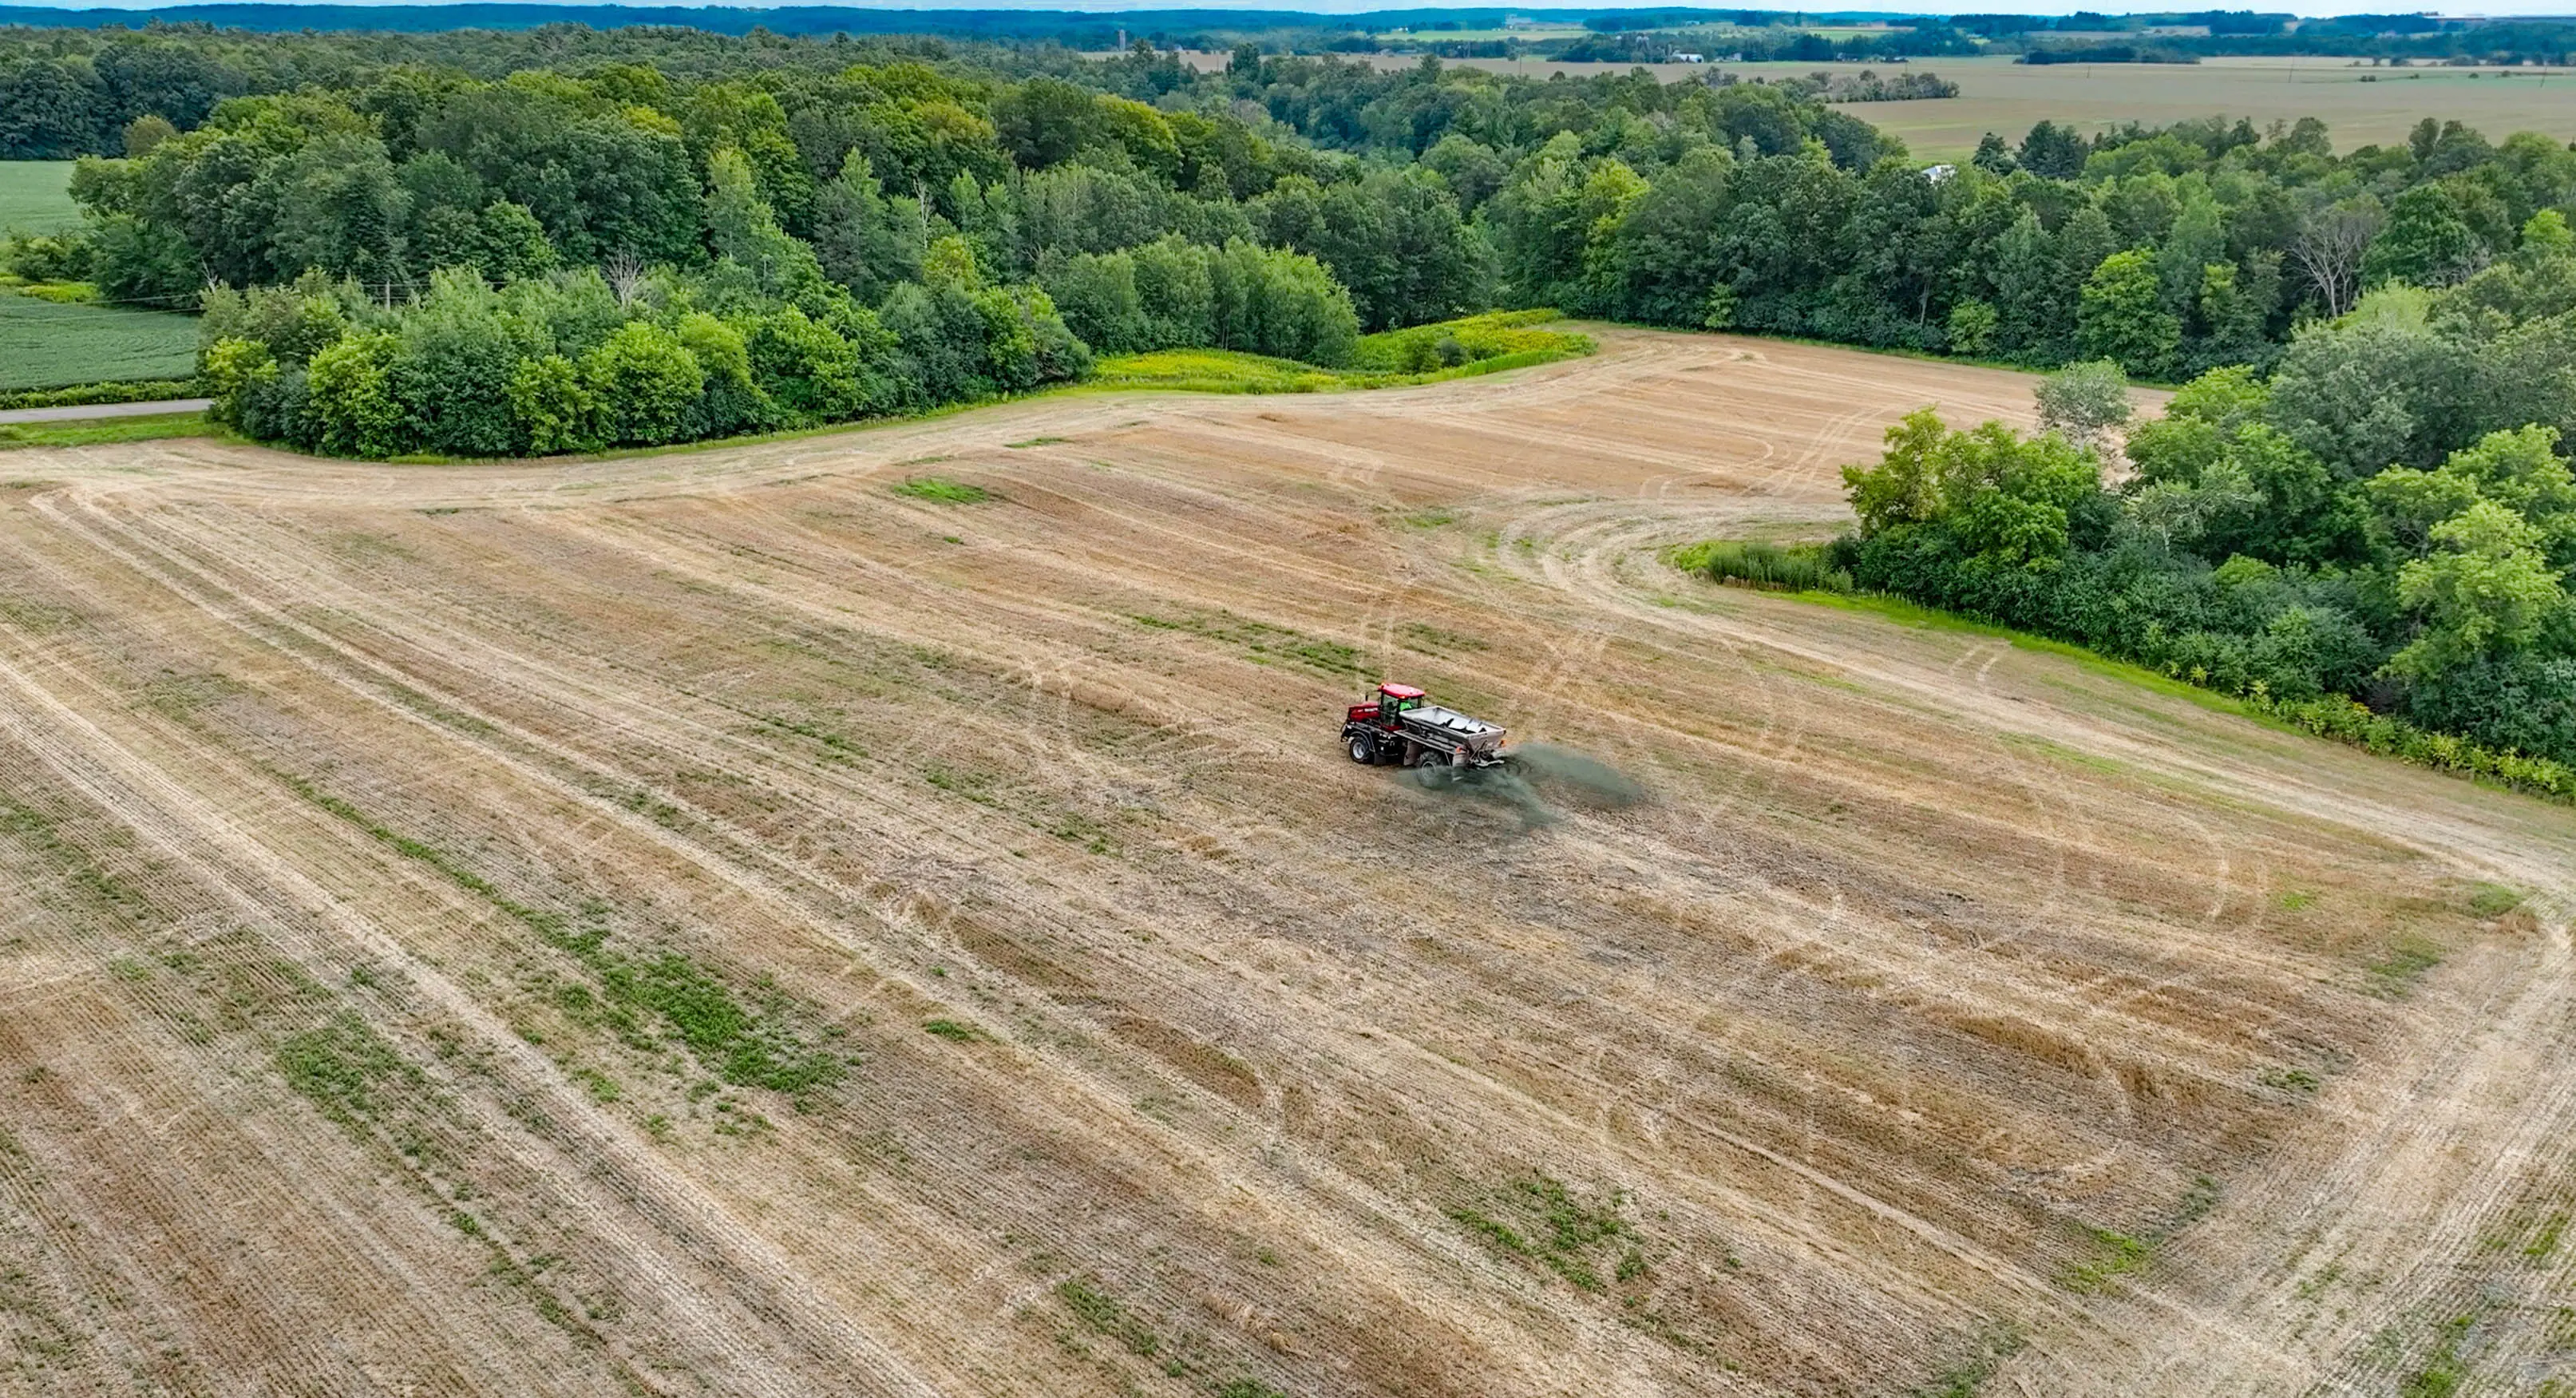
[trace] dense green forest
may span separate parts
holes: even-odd
[[[312,266],[401,300],[460,257],[498,281],[516,273],[495,246],[536,224],[521,253],[572,268],[624,256],[693,276],[724,260],[715,160],[733,151],[776,230],[810,248],[831,281],[870,306],[942,236],[963,236],[995,283],[1054,284],[1069,266],[1169,239],[1216,250],[1234,240],[1313,256],[1347,289],[1364,329],[1501,305],[1541,305],[1664,325],[1713,325],[2042,364],[2109,356],[2144,377],[2182,377],[2218,363],[2269,363],[2302,317],[2342,314],[2370,281],[2454,282],[2513,249],[2530,214],[2576,198],[2576,155],[2538,135],[2503,140],[2428,121],[2407,144],[2335,154],[2317,122],[2267,132],[2217,119],[2082,138],[2043,122],[2016,148],[1990,140],[1971,168],[1927,174],[1871,125],[1780,85],[1659,83],[1644,75],[1536,82],[1426,64],[1403,72],[1241,51],[1224,71],[1202,74],[1149,49],[1093,63],[1056,49],[954,51],[932,40],[865,43],[568,28],[507,33],[335,36],[28,31],[1,41],[3,154],[128,153],[85,170],[80,189],[100,218],[89,269],[113,300],[181,305],[210,280],[239,287],[290,280]]]

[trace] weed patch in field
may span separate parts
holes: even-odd
[[[921,476],[908,479],[891,487],[893,493],[911,498],[942,503],[963,504],[980,503],[993,497],[981,487],[937,476]]]
[[[2062,1285],[2079,1293],[2097,1293],[2109,1289],[2118,1278],[2143,1270],[2163,1243],[2206,1216],[2220,1202],[2221,1190],[2216,1180],[2204,1175],[2196,1177],[2174,1208],[2143,1234],[2133,1235],[2105,1228],[2083,1226],[2088,1243],[2087,1257],[2071,1265],[2061,1276]]]
[[[2315,1073],[2305,1069],[2269,1068],[2260,1075],[2259,1080],[2264,1086],[2275,1090],[2300,1094],[2314,1094],[2321,1086],[2321,1079]]]
[[[2400,999],[2411,993],[2417,983],[2443,959],[2439,945],[2417,937],[2403,935],[2393,943],[2382,957],[2367,964],[2365,969],[2371,980],[2367,993],[2385,999]]]
[[[345,1012],[319,1027],[291,1036],[279,1044],[275,1057],[289,1087],[315,1104],[326,1118],[353,1129],[378,1115],[387,1091],[422,1088],[422,1075],[397,1050],[354,1014]]]
[[[1080,1322],[1093,1331],[1116,1341],[1129,1352],[1140,1357],[1153,1357],[1162,1347],[1158,1336],[1130,1313],[1124,1305],[1104,1290],[1078,1279],[1069,1279],[1057,1285],[1056,1296]]]
[[[2398,1390],[2400,1398],[2451,1398],[2461,1390],[2469,1375],[2468,1365],[2459,1351],[2476,1321],[2475,1315],[2457,1316],[2444,1324],[2439,1333],[2434,1350],[2423,1366],[2403,1379]]]
[[[1600,1200],[1586,1203],[1559,1180],[1540,1173],[1516,1182],[1477,1205],[1449,1209],[1449,1217],[1494,1250],[1532,1261],[1581,1290],[1595,1292],[1605,1290],[1604,1272],[1623,1282],[1637,1280],[1647,1271],[1639,1235],[1623,1216],[1627,1201],[1624,1191],[1611,1190]]]
[[[1295,630],[1241,617],[1226,611],[1200,612],[1178,619],[1139,614],[1130,619],[1147,628],[1194,635],[1242,647],[1256,664],[1285,662],[1300,665],[1339,680],[1368,673],[1355,647],[1306,635]]]
[[[973,1026],[947,1018],[934,1018],[924,1023],[923,1027],[926,1032],[940,1038],[959,1043],[973,1043],[989,1041],[992,1036]]]
[[[1400,642],[1405,648],[1436,657],[1443,657],[1462,652],[1482,652],[1490,648],[1483,640],[1419,622],[1407,622],[1399,628]]]
[[[2469,903],[2470,912],[2479,917],[2490,919],[2500,917],[2521,907],[2526,897],[2519,891],[2506,886],[2490,883],[2482,883],[2477,886]]]
[[[352,804],[290,774],[278,777],[300,796],[359,828],[405,857],[428,866],[528,929],[545,943],[574,957],[592,974],[609,1004],[650,1014],[703,1065],[727,1082],[798,1095],[837,1082],[846,1072],[846,1061],[792,1030],[785,997],[763,983],[755,1003],[748,1005],[715,973],[683,953],[632,954],[608,947],[602,908],[590,904],[580,925],[565,915],[516,900],[445,851],[390,829]]]
[[[1929,1384],[1911,1390],[1906,1398],[1976,1398],[2005,1361],[2024,1347],[2026,1341],[2016,1327],[1990,1326],[1972,1342],[1968,1354],[1941,1371]]]

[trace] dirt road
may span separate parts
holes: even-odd
[[[0,486],[0,1392],[1444,1395],[2030,1393],[2374,1393],[2449,1372],[2456,1392],[2531,1391],[2569,1357],[2566,1227],[2576,1135],[2567,926],[2576,815],[2278,732],[2050,655],[1681,579],[1654,550],[1705,535],[1821,534],[1842,514],[1835,468],[1927,400],[1959,418],[2027,414],[2021,377],[1759,342],[1608,331],[1597,359],[1416,390],[1292,398],[1066,397],[800,442],[606,462],[397,469],[188,442],[8,454]],[[1336,750],[1338,707],[1384,676],[1612,763],[1650,793],[1623,807],[1558,784],[1521,803],[1430,793]],[[929,476],[986,492],[966,502],[898,491]]]

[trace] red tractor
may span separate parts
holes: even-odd
[[[1391,682],[1379,685],[1374,700],[1349,707],[1342,734],[1354,762],[1422,767],[1484,768],[1508,763],[1509,757],[1500,750],[1506,729],[1427,702],[1423,689]]]

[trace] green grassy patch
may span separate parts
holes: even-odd
[[[2263,1085],[2276,1090],[2301,1094],[2312,1094],[2321,1088],[2321,1079],[2313,1072],[2305,1069],[2267,1068],[2258,1079]]]
[[[1145,1358],[1155,1355],[1162,1347],[1159,1338],[1151,1329],[1131,1314],[1124,1305],[1104,1290],[1077,1279],[1068,1279],[1056,1288],[1056,1296],[1085,1327],[1116,1341],[1131,1353]]]
[[[1592,353],[1597,348],[1588,335],[1536,328],[1560,317],[1552,309],[1492,313],[1361,337],[1349,368],[1333,369],[1286,359],[1215,349],[1175,349],[1103,359],[1082,389],[1151,389],[1224,393],[1295,393],[1377,388],[1433,382],[1524,367]]]
[[[0,232],[50,234],[78,228],[83,222],[81,211],[68,194],[74,161],[0,161]]]
[[[2171,1211],[2139,1236],[2092,1226],[2082,1227],[2089,1247],[2085,1256],[2062,1272],[2060,1280],[2070,1290],[2089,1294],[2106,1290],[2118,1279],[2144,1269],[2162,1244],[2205,1216],[2220,1203],[2221,1188],[2212,1177],[2197,1176]]]
[[[1438,657],[1461,652],[1479,652],[1489,649],[1488,644],[1480,639],[1418,622],[1408,622],[1399,627],[1399,642],[1407,649]]]
[[[1150,389],[1218,393],[1286,393],[1331,391],[1351,386],[1335,372],[1297,361],[1224,350],[1183,349],[1119,356],[1100,360],[1086,386],[1095,389]]]
[[[2005,734],[1999,740],[2008,747],[2020,748],[2044,755],[2061,763],[2105,774],[2119,774],[2129,771],[2128,765],[2116,760],[2095,755],[2035,735]]]
[[[1624,1216],[1626,1195],[1615,1189],[1598,1201],[1586,1202],[1560,1182],[1541,1173],[1519,1181],[1475,1204],[1450,1208],[1448,1217],[1493,1250],[1533,1262],[1583,1291],[1604,1291],[1610,1279],[1624,1284],[1642,1279],[1649,1270],[1638,1234]]]
[[[181,378],[193,372],[198,333],[195,319],[179,314],[94,305],[63,304],[0,291],[0,390],[31,389],[113,380]]]
[[[2400,1398],[2451,1398],[2461,1390],[2469,1375],[2468,1365],[2460,1353],[2461,1345],[2476,1322],[2475,1316],[2459,1316],[2446,1323],[2440,1331],[2435,1348],[2424,1366],[2402,1380],[2398,1390]]]
[[[982,502],[992,498],[989,491],[977,486],[937,476],[912,477],[891,487],[894,493],[911,498],[943,503],[966,504]]]
[[[1501,361],[1536,362],[1592,352],[1594,345],[1587,335],[1539,328],[1562,317],[1555,310],[1542,308],[1494,312],[1363,336],[1355,346],[1349,371],[1374,375],[1432,375],[1493,364]]]
[[[1992,1326],[1974,1339],[1967,1354],[1945,1368],[1928,1384],[1911,1390],[1907,1398],[1975,1398],[2004,1362],[2024,1346],[2025,1340],[2017,1329],[2007,1326]]]
[[[2500,917],[2520,907],[2525,900],[2525,895],[2511,887],[2490,883],[2482,883],[2477,886],[2469,904],[2472,913],[2482,918]]]
[[[2367,964],[2365,969],[2370,977],[2369,993],[2380,998],[2399,999],[2409,994],[2426,973],[2442,961],[2441,949],[2435,944],[2417,937],[2401,935],[2380,959]]]
[[[0,392],[0,410],[109,404],[145,403],[199,397],[201,384],[194,378],[123,380],[40,389],[28,389]]]
[[[968,1043],[989,1041],[991,1036],[971,1025],[945,1018],[935,1018],[923,1023],[925,1032],[953,1042]]]
[[[327,1119],[354,1130],[380,1114],[390,1094],[421,1089],[423,1077],[394,1047],[352,1013],[342,1013],[320,1027],[286,1038],[278,1047],[275,1058],[291,1089],[311,1100]]]
[[[2146,1240],[2109,1229],[2086,1228],[2090,1243],[2089,1256],[2071,1267],[2064,1278],[2070,1290],[2088,1293],[2105,1291],[2114,1279],[2142,1269],[2152,1255],[2153,1245]]]
[[[68,447],[218,435],[223,433],[202,411],[120,417],[0,424],[0,447]]]
[[[1293,663],[1340,680],[1367,672],[1355,647],[1306,635],[1295,630],[1245,618],[1221,610],[1175,619],[1146,615],[1133,616],[1134,622],[1151,629],[1180,632],[1241,646],[1256,664]]]

